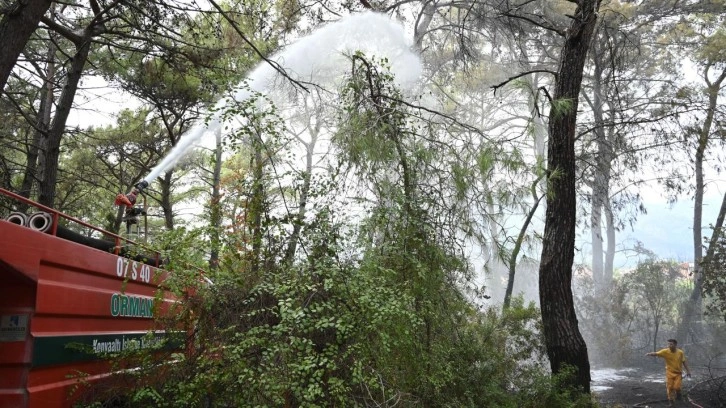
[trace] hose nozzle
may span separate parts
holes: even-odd
[[[146,188],[147,188],[149,184],[148,181],[144,180],[142,180],[134,186],[140,192],[141,192]]]

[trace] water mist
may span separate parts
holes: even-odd
[[[278,64],[290,78],[325,88],[335,86],[343,77],[350,65],[347,57],[358,50],[368,56],[387,59],[398,86],[405,89],[411,87],[419,77],[422,69],[420,60],[410,49],[408,40],[402,26],[385,15],[371,12],[367,12],[350,16],[318,29],[308,36],[300,39],[270,58],[272,62]],[[222,113],[225,107],[244,101],[255,93],[269,94],[275,82],[280,80],[281,75],[268,62],[261,62],[251,73],[244,82],[235,86],[231,97],[221,99],[215,106],[215,112],[207,123],[199,122],[180,138],[178,142],[168,154],[143,180],[150,183],[163,172],[174,167],[179,160],[190,151],[206,132],[213,131],[222,125]]]

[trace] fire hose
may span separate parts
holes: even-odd
[[[11,212],[6,219],[6,221],[22,226],[26,226],[28,224],[28,220],[27,215],[21,212]]]
[[[32,214],[28,218],[28,226],[32,229],[43,232],[47,232],[52,225],[52,216],[45,212],[37,212]]]
[[[30,215],[27,215],[21,212],[12,212],[6,217],[6,221],[22,226],[24,226],[42,232],[47,232],[52,225],[52,216],[45,212],[37,212]]]

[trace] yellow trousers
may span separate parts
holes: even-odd
[[[670,401],[675,401],[677,394],[681,391],[682,383],[682,373],[678,372],[666,371],[666,380],[667,396]]]

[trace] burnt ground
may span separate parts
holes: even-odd
[[[638,369],[625,369],[623,370],[596,370],[593,376],[593,383],[592,390],[603,408],[664,408],[669,406],[666,395],[664,375],[663,369],[658,371]],[[676,407],[726,408],[726,400],[719,398],[719,385],[714,384],[714,381],[701,378],[697,375],[690,379],[683,379],[683,390],[684,400],[677,402]]]

